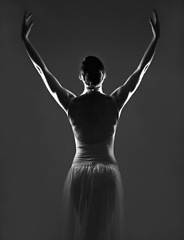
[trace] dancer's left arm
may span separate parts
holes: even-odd
[[[71,92],[63,87],[61,85],[58,80],[54,77],[48,69],[41,57],[33,46],[28,38],[31,28],[34,22],[32,21],[28,23],[30,18],[32,14],[29,14],[27,17],[27,12],[25,12],[22,27],[21,37],[25,45],[27,53],[34,66],[40,75],[45,85],[50,93],[54,98],[58,104],[62,107],[62,108],[67,114],[69,104],[70,102],[76,95]]]
[[[153,34],[153,37],[151,41],[138,66],[131,76],[125,81],[125,83],[112,92],[110,96],[112,96],[116,102],[120,113],[121,111],[130,98],[134,93],[137,89],[141,82],[143,77],[151,63],[153,59],[155,53],[158,40],[160,37],[160,26],[156,10],[154,10],[153,13],[153,18],[154,19],[150,18],[150,22]]]

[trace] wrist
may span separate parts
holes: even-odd
[[[28,42],[29,41],[28,37],[24,37],[26,36],[22,37],[22,41],[24,42]]]
[[[157,36],[155,33],[154,38],[156,41],[161,37],[157,34]]]
[[[156,42],[159,40],[159,36],[154,35],[153,37],[153,41]]]

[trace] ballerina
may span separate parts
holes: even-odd
[[[59,105],[65,112],[72,128],[76,146],[76,152],[73,161],[66,178],[63,189],[62,202],[62,206],[63,228],[62,227],[63,240],[125,240],[124,192],[122,180],[117,161],[114,152],[114,142],[116,130],[121,112],[125,105],[141,83],[143,77],[151,63],[154,56],[157,44],[160,37],[160,26],[156,10],[153,10],[153,17],[149,19],[151,26],[153,37],[137,68],[131,75],[124,84],[113,91],[109,96],[102,91],[102,84],[106,77],[106,72],[102,62],[97,56],[89,56],[84,59],[81,65],[81,69],[79,75],[79,79],[84,83],[84,90],[82,94],[78,96],[62,86],[60,83],[49,70],[31,42],[28,37],[34,22],[30,20],[32,13],[28,14],[25,12],[22,25],[21,37],[23,41],[28,55],[34,66],[40,75],[47,89]]]

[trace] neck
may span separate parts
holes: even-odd
[[[98,86],[90,86],[85,84],[84,86],[84,90],[82,94],[93,92],[99,92],[103,94],[104,94],[102,88],[102,84],[101,84]]]

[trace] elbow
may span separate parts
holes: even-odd
[[[150,61],[149,63],[148,63],[143,67],[138,67],[137,71],[139,75],[139,78],[141,78],[141,80],[148,69],[151,63]]]

